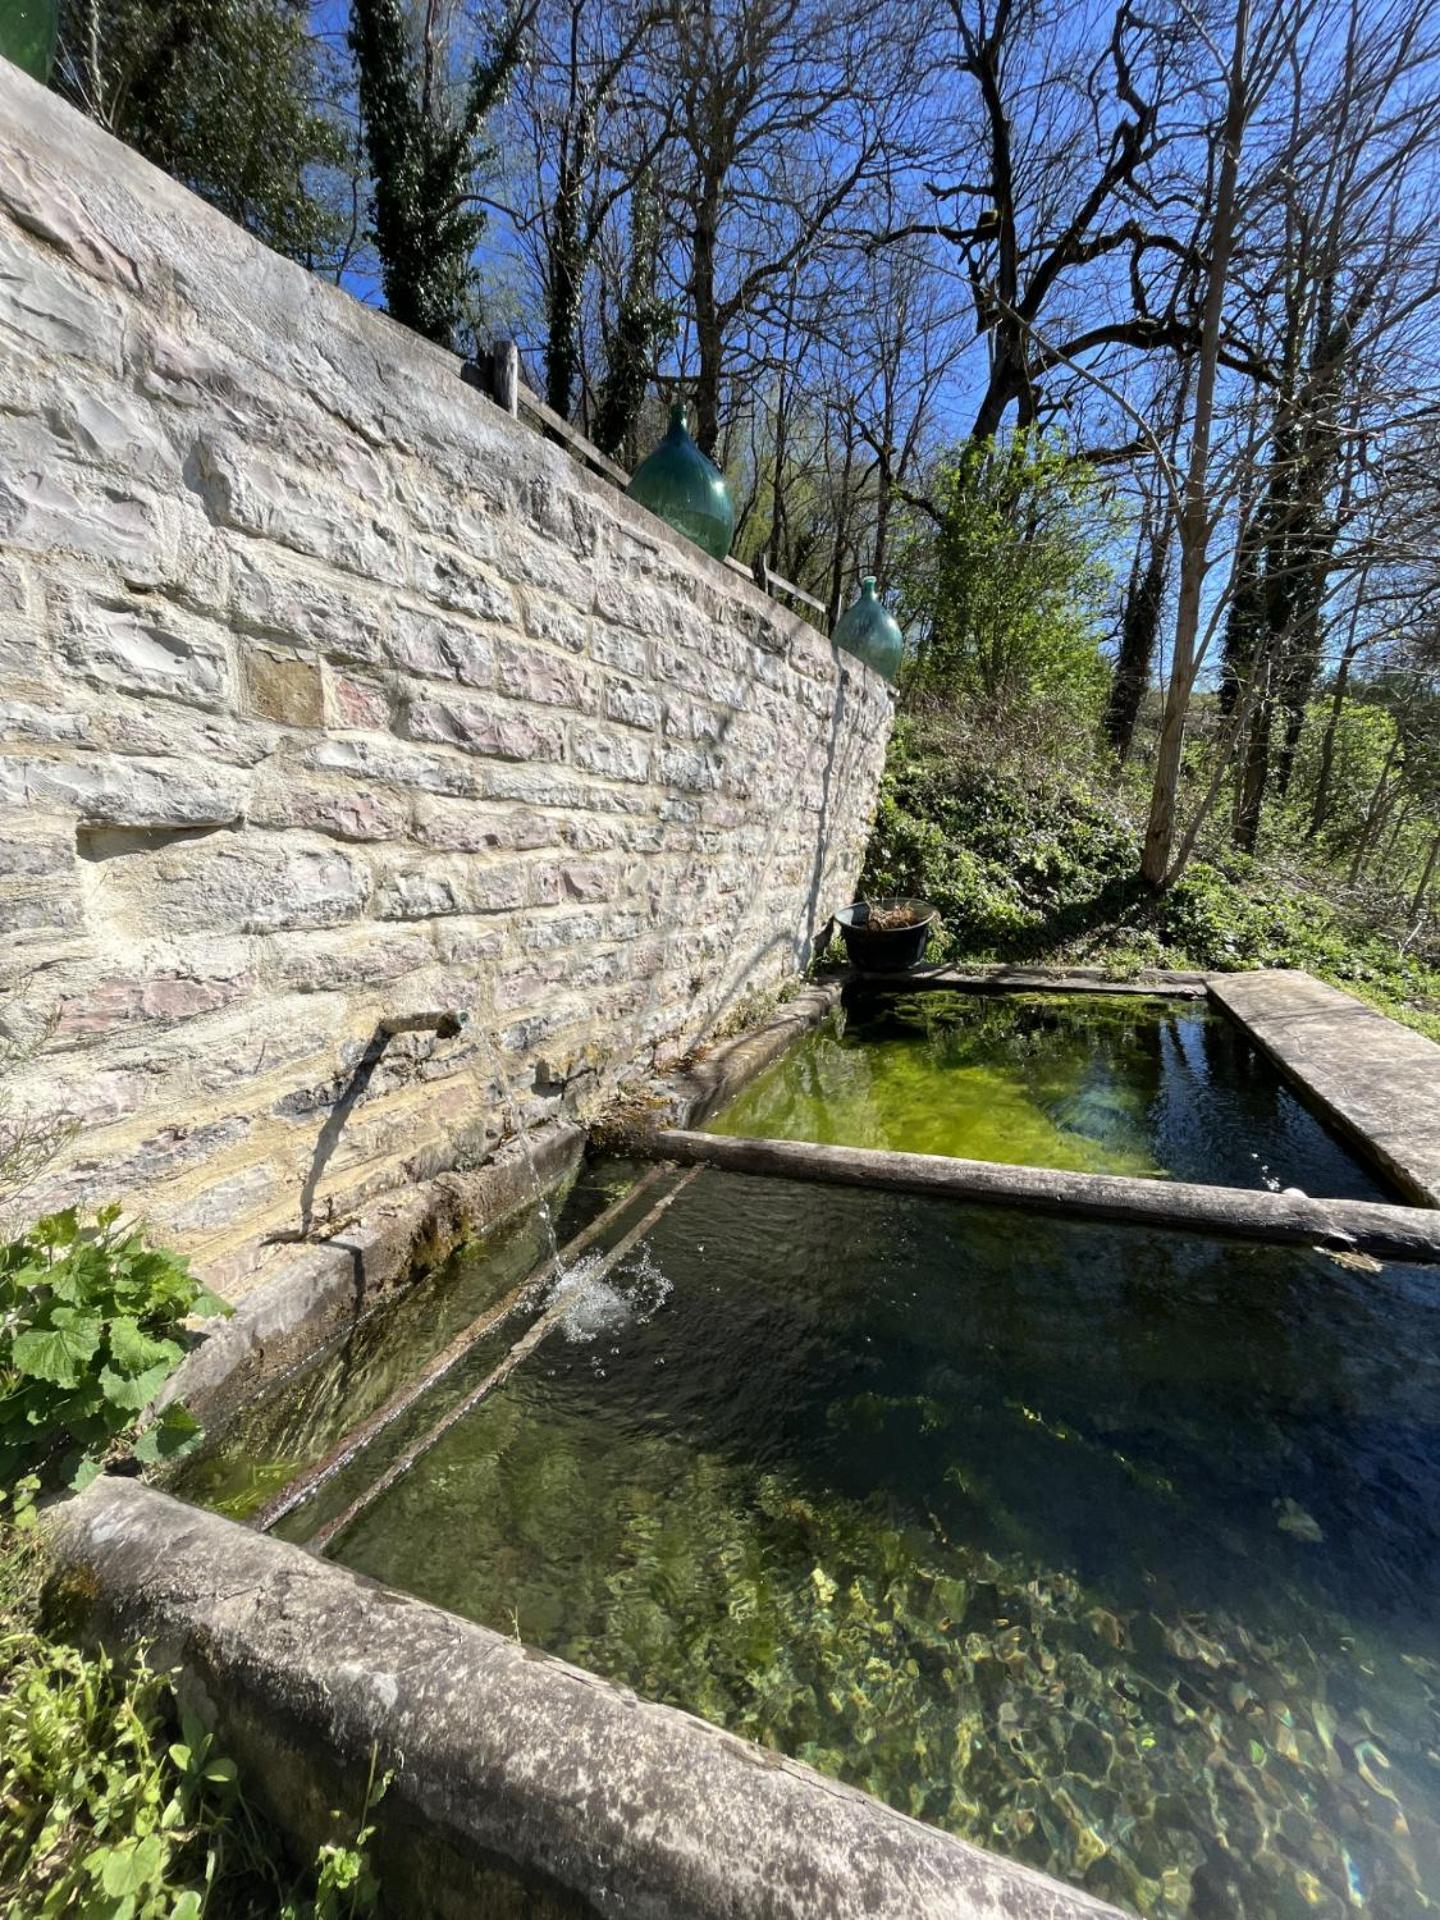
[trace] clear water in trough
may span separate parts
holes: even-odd
[[[1340,1260],[1318,1253],[992,1212],[941,1201],[711,1173],[702,1173],[606,1283],[330,1548],[345,1563],[854,1781],[909,1812],[1164,1920],[1282,1920],[1365,1911],[1396,1920],[1431,1912],[1440,1892],[1440,1270]],[[586,1171],[561,1235],[604,1194],[626,1173],[603,1163]],[[284,1530],[301,1539],[325,1514],[294,1514]]]
[[[1295,1186],[1316,1197],[1386,1200],[1397,1197],[1326,1124],[1312,1114],[1235,1024],[1203,1002],[1113,995],[926,992],[861,1001],[800,1040],[709,1124],[718,1133],[941,1154],[1071,1170],[1175,1179],[1249,1188]]]

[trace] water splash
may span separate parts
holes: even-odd
[[[672,1293],[672,1282],[664,1275],[648,1246],[642,1244],[629,1259],[602,1278],[603,1255],[587,1255],[559,1276],[549,1295],[547,1305],[569,1302],[558,1327],[571,1344],[589,1344],[606,1334],[614,1334],[632,1325],[647,1325]]]

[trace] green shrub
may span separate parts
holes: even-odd
[[[941,518],[905,545],[898,570],[903,610],[920,643],[905,676],[908,691],[972,715],[995,743],[1035,755],[1094,733],[1108,686],[1110,673],[1101,651],[1109,589],[1107,542],[1114,522],[1097,473],[1060,441],[1033,430],[959,447],[943,460],[933,489]]]
[[[42,1219],[21,1237],[0,1246],[0,1484],[12,1485],[26,1474],[38,1475],[42,1486],[82,1486],[124,1449],[139,1417],[183,1357],[183,1322],[228,1311],[224,1302],[204,1288],[178,1256],[148,1246],[139,1231],[119,1227],[119,1209],[110,1208],[85,1227],[72,1210]],[[134,1440],[134,1456],[147,1463],[173,1456],[195,1442],[198,1425],[182,1406],[172,1405]]]

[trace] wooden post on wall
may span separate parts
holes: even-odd
[[[519,394],[519,358],[517,345],[513,340],[503,339],[494,342],[491,349],[491,394],[496,403],[513,417],[518,416]]]

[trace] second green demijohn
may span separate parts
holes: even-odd
[[[733,531],[733,508],[724,478],[716,466],[701,451],[688,432],[685,405],[678,402],[671,407],[669,429],[660,443],[636,468],[626,493],[720,561],[728,555]]]
[[[877,596],[875,578],[867,575],[862,582],[860,597],[842,614],[833,631],[832,638],[835,643],[876,670],[888,681],[893,681],[900,666],[903,653],[903,637],[900,627]]]

